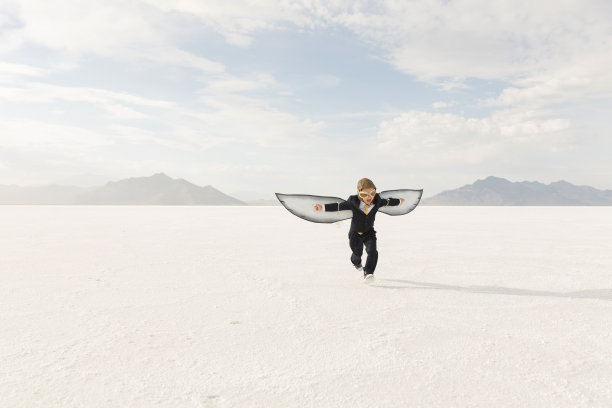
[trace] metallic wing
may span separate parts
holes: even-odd
[[[286,194],[276,193],[277,198],[288,211],[301,218],[312,222],[321,223],[331,223],[352,218],[352,211],[348,210],[328,212],[314,210],[314,204],[319,204],[323,205],[333,203],[341,203],[346,200],[336,197],[332,197],[298,194]],[[394,216],[407,214],[416,208],[422,196],[423,190],[402,189],[382,191],[379,195],[383,198],[404,198],[405,202],[399,206],[379,208],[379,212]]]

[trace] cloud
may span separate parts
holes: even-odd
[[[612,56],[607,54],[590,56],[589,63],[584,62],[578,65],[561,66],[544,74],[533,75],[516,81],[516,86],[511,86],[503,90],[498,97],[489,99],[485,103],[490,106],[544,106],[576,101],[595,100],[612,96],[612,74],[606,67],[612,66]]]
[[[456,102],[449,102],[440,101],[432,103],[432,108],[436,109],[440,109],[452,107],[452,106],[456,105]]]
[[[51,66],[43,68],[43,67],[27,64],[21,64],[6,62],[0,62],[0,83],[5,83],[11,85],[22,84],[34,80],[40,80],[44,77],[57,73],[60,73],[76,69],[78,65],[70,63],[66,63],[52,64]]]
[[[252,43],[257,33],[267,31],[344,27],[378,48],[379,55],[400,71],[448,90],[466,88],[465,79],[473,78],[503,81],[513,84],[500,101],[505,104],[517,90],[527,89],[525,98],[537,91],[552,77],[562,81],[568,80],[576,82],[591,80],[598,84],[582,92],[592,93],[602,85],[610,91],[612,75],[607,68],[612,61],[609,50],[612,42],[612,29],[609,24],[610,6],[603,0],[568,0],[558,3],[536,2],[528,0],[505,0],[490,2],[431,0],[412,2],[381,1],[374,4],[346,1],[268,1],[264,2],[211,0],[204,2],[161,0],[86,2],[71,0],[48,2],[21,0],[11,8],[12,12],[5,20],[20,21],[20,26],[7,31],[19,33],[21,40],[72,53],[95,54],[124,59],[139,58],[197,68],[209,73],[219,73],[225,70],[223,64],[181,49],[179,43],[202,25],[223,35],[230,44],[246,47]],[[558,72],[564,66],[565,73]]]
[[[609,23],[612,13],[608,2],[595,0],[589,1],[571,0],[555,3],[525,0],[515,1],[508,0],[491,2],[429,0],[417,2],[381,2],[378,10],[359,11],[356,7],[334,19],[364,38],[382,47],[385,59],[399,70],[426,82],[437,85],[443,90],[466,88],[465,79],[472,78],[500,81],[510,84],[499,97],[488,103],[503,106],[543,106],[550,103],[559,103],[611,94],[612,90],[612,71],[608,69],[612,64],[612,27]]]
[[[315,78],[315,83],[320,86],[322,87],[329,88],[333,88],[337,87],[341,84],[342,80],[340,77],[334,75],[328,74],[320,74],[322,75],[317,75]]]
[[[130,108],[121,105],[127,104],[137,106],[151,107],[163,109],[169,109],[175,107],[175,102],[169,101],[150,99],[123,92],[118,92],[95,88],[62,86],[49,84],[40,82],[29,82],[23,83],[19,82],[12,86],[0,86],[0,98],[13,103],[52,103],[60,101],[77,102],[83,102],[98,106],[111,112],[119,112],[122,108],[126,113]]]
[[[119,119],[147,119],[149,116],[130,107],[123,105],[110,103],[108,104],[104,104],[103,107],[112,117]]]
[[[339,2],[299,1],[286,2],[281,0],[275,1],[260,1],[256,2],[245,0],[232,1],[216,0],[209,0],[205,2],[189,1],[157,0],[146,0],[147,3],[166,13],[174,13],[187,16],[221,34],[229,44],[241,47],[247,47],[252,43],[254,34],[263,31],[283,30],[294,27],[307,28],[321,27],[326,25],[327,16],[333,13],[334,4]]]
[[[211,73],[213,74],[225,72],[225,66],[221,63],[169,46],[166,47],[153,47],[143,50],[136,51],[131,55],[137,56],[145,60],[150,60],[167,64],[172,65],[195,68],[207,73]]]
[[[374,40],[388,51],[388,58],[398,69],[424,79],[447,78],[481,78],[513,80],[527,73],[537,72],[557,65],[568,57],[585,54],[584,46],[603,50],[606,45],[601,43],[602,36],[609,36],[610,32],[607,13],[603,12],[603,3],[598,1],[565,1],[561,3],[534,2],[525,0],[488,2],[430,0],[410,3],[386,1],[381,3],[381,9],[373,14],[354,11],[337,20],[358,33]]]
[[[54,2],[43,2],[32,0],[20,0],[17,4],[17,18],[21,25],[17,30],[23,37],[27,41],[54,49],[63,50],[71,52],[90,52],[107,53],[124,43],[127,46],[164,39],[154,28],[150,21],[151,13],[139,2],[117,3],[113,1],[103,2],[83,2],[75,0],[65,0]]]
[[[496,112],[489,117],[480,119],[463,117],[459,115],[409,111],[389,121],[382,122],[377,135],[377,150],[385,156],[397,161],[407,162],[427,167],[482,163],[502,159],[507,153],[515,151],[536,150],[551,151],[557,149],[564,149],[571,143],[566,132],[569,128],[569,121],[561,119],[546,119],[538,117],[538,113],[526,111],[507,110]]]
[[[206,89],[201,91],[201,94],[223,94],[247,92],[255,91],[265,89],[275,85],[276,82],[273,76],[267,73],[256,73],[254,74],[250,74],[244,77],[238,77],[230,74],[218,75],[210,79],[203,79],[204,82],[208,82]]]
[[[275,90],[279,92],[283,89],[269,73],[257,73],[242,77],[238,77],[227,74],[220,75],[208,80],[206,86],[199,91],[200,100],[213,111],[196,114],[202,124],[201,128],[205,133],[223,135],[232,140],[240,139],[242,142],[253,143],[263,146],[268,146],[274,143],[281,143],[286,147],[303,146],[309,144],[312,139],[317,137],[318,132],[324,127],[323,123],[301,118],[295,115],[276,109],[270,102],[268,97],[258,96],[258,92],[263,92],[267,95]]]
[[[42,153],[70,158],[81,157],[90,154],[94,154],[96,150],[113,143],[105,134],[80,127],[69,125],[54,124],[31,119],[17,119],[0,121],[0,147],[5,151]]]
[[[204,3],[158,0],[151,3],[163,9],[191,16],[225,36],[229,42],[247,46],[253,41],[253,36],[260,31],[284,30],[297,27],[306,29],[344,27],[375,47],[379,55],[398,70],[446,91],[468,88],[466,80],[472,78],[497,81],[509,84],[499,96],[485,102],[492,106],[543,108],[552,103],[561,103],[596,97],[609,96],[612,91],[612,52],[612,26],[608,23],[612,15],[609,3],[597,0],[568,0],[558,3],[505,0],[493,2],[462,0],[428,0],[417,2],[380,1],[375,3],[343,1],[299,1],[290,3],[271,1],[262,3],[213,1]],[[329,85],[338,84],[332,80]]]
[[[202,26],[221,34],[229,44],[240,47],[247,47],[252,43],[254,34],[264,31],[283,30],[294,27],[311,28],[325,24],[320,15],[328,13],[327,7],[315,6],[307,2],[268,1],[264,2],[211,0],[206,2],[161,0],[138,0],[127,2],[115,0],[101,1],[60,0],[49,2],[34,0],[7,0],[0,12],[0,26],[9,26],[0,38],[0,51],[11,51],[25,44],[34,44],[75,55],[98,55],[124,60],[135,59],[147,59],[202,69],[207,72],[221,72],[224,67],[220,63],[181,49],[180,42],[194,35],[202,35]]]
[[[73,175],[90,172],[120,177],[137,174],[147,175],[163,169],[169,171],[189,168],[193,163],[179,158],[188,158],[199,152],[228,141],[218,138],[204,137],[191,127],[185,128],[180,125],[173,125],[167,131],[147,129],[143,127],[123,125],[113,122],[109,125],[99,129],[86,128],[82,126],[22,118],[0,121],[0,159],[10,171],[2,175],[0,182],[21,184],[46,183]]]
[[[45,74],[46,70],[41,68],[35,67],[29,65],[0,62],[0,78],[5,75],[7,76],[14,77],[28,76],[31,77],[39,77]]]
[[[581,111],[591,111],[612,94],[612,27],[609,23],[612,14],[609,2],[568,0],[560,3],[536,2],[526,0],[490,2],[428,0],[417,2],[380,2],[377,9],[350,8],[343,13],[335,13],[331,21],[345,27],[378,48],[381,57],[398,70],[445,91],[460,91],[464,95],[479,95],[478,90],[468,88],[469,79],[480,79],[504,86],[497,96],[479,101],[483,107],[500,109],[483,118],[424,112],[412,110],[380,124],[377,137],[378,151],[399,161],[414,163],[430,168],[440,165],[452,166],[488,164],[490,169],[501,162],[531,155],[545,157],[548,153],[572,150],[579,143],[595,138],[592,132],[579,132],[583,125],[572,107],[579,106]],[[436,102],[431,108],[438,109],[448,106]]]
[[[17,2],[8,2],[14,6],[5,11],[5,18],[17,23],[7,28],[0,38],[0,51],[8,52],[26,44],[41,46],[75,56],[88,55],[96,55],[121,61],[150,60],[175,65],[199,69],[205,72],[219,73],[224,70],[223,64],[183,50],[177,44],[177,33],[180,23],[145,1],[120,2],[116,1],[98,1],[60,0],[52,2],[42,2],[35,0],[21,0]]]
[[[17,81],[11,86],[0,86],[0,100],[14,107],[23,106],[22,111],[36,112],[35,106],[54,106],[55,117],[36,120],[17,115],[1,115],[0,144],[4,154],[11,157],[28,156],[45,156],[34,167],[47,176],[54,174],[54,166],[71,162],[69,169],[81,167],[84,171],[100,173],[125,169],[129,163],[120,164],[119,156],[133,163],[144,163],[141,168],[155,171],[155,165],[170,169],[185,168],[192,172],[193,162],[217,147],[231,152],[218,157],[210,156],[208,162],[243,162],[249,154],[257,153],[257,161],[264,161],[278,153],[287,154],[291,151],[309,152],[320,139],[319,133],[324,124],[278,110],[269,102],[270,94],[283,89],[269,73],[253,73],[240,77],[224,73],[208,75],[200,79],[206,84],[198,91],[193,91],[202,98],[198,104],[147,98],[134,94],[89,87],[74,87],[27,81]],[[172,163],[182,157],[186,158],[183,164]],[[95,155],[95,162],[84,159]]]

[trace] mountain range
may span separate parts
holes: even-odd
[[[51,205],[248,205],[243,202],[223,193],[211,186],[201,187],[182,179],[174,179],[162,173],[147,177],[130,178],[114,182],[110,182],[103,186],[95,188],[86,188],[59,186],[25,187],[13,186],[0,186],[0,204],[28,204]]]
[[[130,178],[114,182],[110,182],[100,187],[86,188],[53,185],[33,187],[22,187],[14,185],[0,185],[0,204],[51,205],[237,205],[278,205],[277,201],[262,200],[247,202],[239,200],[220,191],[209,185],[201,187],[182,179],[174,179],[162,173],[147,177]],[[472,184],[444,192],[422,200],[422,205],[443,206],[605,206],[612,205],[612,190],[600,190],[587,186],[577,186],[565,181],[559,181],[547,185],[537,182],[513,182],[497,177],[488,177]]]
[[[512,182],[506,179],[497,177],[489,177],[456,189],[443,192],[423,200],[423,205],[453,206],[605,206],[612,205],[612,190],[600,190],[587,186],[577,186],[565,181],[558,181],[547,185],[539,182],[524,181],[520,182]]]

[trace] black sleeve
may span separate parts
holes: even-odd
[[[332,212],[346,210],[350,210],[350,206],[348,202],[344,201],[340,203],[336,203],[326,204],[324,205],[324,209],[327,213],[329,211]]]
[[[387,198],[389,199],[382,198],[380,204],[381,207],[388,206],[399,206],[401,202],[400,199],[392,198]]]

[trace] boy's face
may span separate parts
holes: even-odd
[[[358,195],[360,199],[361,200],[366,204],[371,204],[376,193],[376,190],[372,188],[365,188],[358,192]]]

